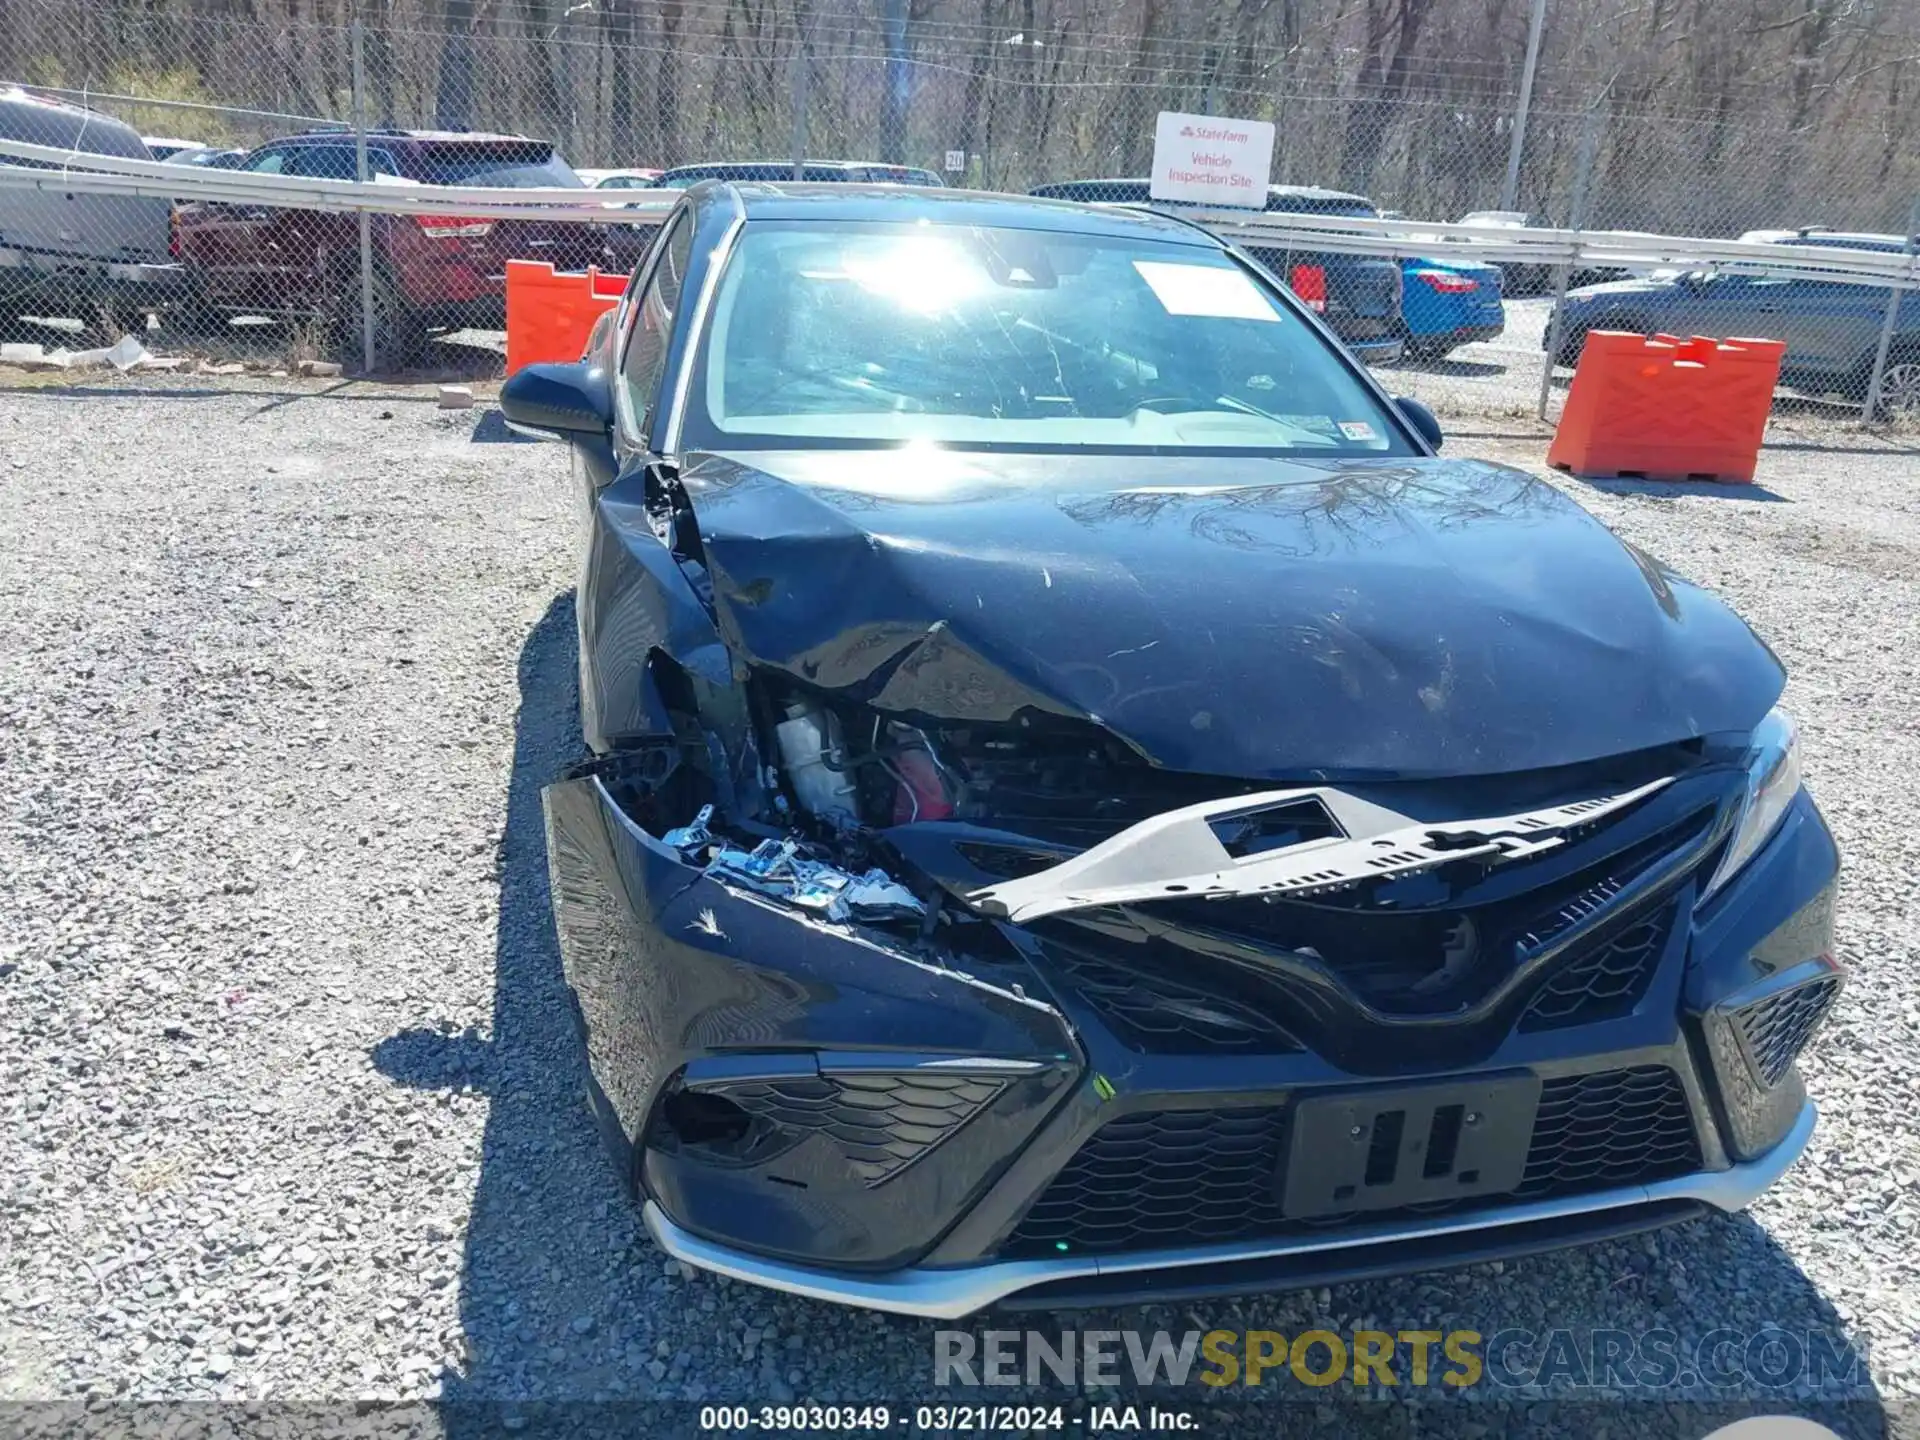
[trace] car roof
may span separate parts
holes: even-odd
[[[1823,246],[1897,252],[1905,249],[1908,243],[1907,238],[1894,233],[1814,231],[1809,233],[1797,233],[1776,243],[1792,245]]]
[[[493,143],[546,143],[521,135],[491,132],[389,129],[370,129],[366,132],[369,142],[409,141],[433,143],[472,143],[478,145]],[[355,132],[349,127],[343,126],[338,128],[317,129],[281,137],[262,144],[275,144],[293,142],[355,142]]]
[[[790,158],[693,162],[670,167],[670,172],[703,169],[782,167],[790,170],[795,162]],[[901,163],[857,160],[808,158],[801,162],[805,166],[824,168],[851,168],[873,166],[900,169],[920,168]]]
[[[45,95],[15,85],[0,86],[0,133],[9,139],[58,147],[70,146],[86,153],[115,155],[125,158],[151,158],[144,141],[129,124],[109,114],[54,96]]]
[[[1367,197],[1359,194],[1314,186],[1276,184],[1267,186],[1268,196],[1333,202],[1340,201],[1371,204]],[[1034,188],[1037,193],[1055,191],[1072,187],[1107,186],[1151,187],[1149,178],[1136,176],[1080,179],[1048,182]]]
[[[80,114],[99,115],[105,114],[60,97],[29,90],[18,85],[0,86],[0,103],[19,104],[41,108],[65,110]]]
[[[958,224],[1118,237],[1132,236],[1209,248],[1221,248],[1219,241],[1197,227],[1156,212],[1125,209],[1092,209],[1072,202],[948,188],[751,181],[710,182],[687,192],[696,206],[706,207],[737,202],[749,221],[811,219]]]
[[[721,173],[758,170],[791,174],[794,162],[790,160],[749,160],[733,161],[696,162],[670,167],[663,171],[663,178],[693,174],[717,175]],[[821,170],[848,170],[861,167],[865,162],[808,159],[802,162],[803,168]]]
[[[1031,193],[1037,197],[1071,199],[1092,203],[1147,204],[1193,210],[1209,208],[1208,202],[1188,200],[1162,201],[1151,198],[1149,179],[1126,178],[1053,182],[1035,187]],[[1352,212],[1377,213],[1374,203],[1364,195],[1312,186],[1292,185],[1268,185],[1262,205],[1246,207],[1272,214],[1336,214]]]

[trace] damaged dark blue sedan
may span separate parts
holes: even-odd
[[[1269,1290],[1475,1261],[1618,1236],[1746,1204],[1794,1162],[1815,1123],[1794,1062],[1840,988],[1831,930],[1836,849],[1800,777],[1778,661],[1734,614],[1526,473],[1437,455],[1432,415],[1386,396],[1310,312],[1248,259],[1179,219],[952,192],[707,184],[687,192],[581,363],[527,368],[502,393],[508,421],[572,441],[587,530],[577,604],[585,759],[545,792],[553,907],[603,1129],[660,1245],[690,1264],[809,1296],[928,1316]]]

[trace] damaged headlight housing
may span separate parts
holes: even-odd
[[[1748,757],[1747,786],[1738,821],[1722,860],[1703,893],[1702,900],[1718,891],[1744,867],[1773,834],[1802,786],[1798,752],[1798,725],[1785,711],[1775,707],[1754,730]]]

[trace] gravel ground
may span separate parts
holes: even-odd
[[[570,586],[574,516],[561,449],[511,441],[483,412],[441,413],[418,391],[174,380],[92,392],[0,387],[0,1203],[0,1397],[952,1399],[932,1391],[932,1326],[834,1309],[682,1272],[646,1242],[587,1121],[546,898],[538,790],[577,751]],[[1568,485],[1614,526],[1731,598],[1789,664],[1813,785],[1849,859],[1839,917],[1853,981],[1806,1069],[1824,1118],[1807,1159],[1751,1213],[1578,1253],[1298,1295],[1061,1321],[1171,1328],[1667,1328],[1690,1340],[1717,1326],[1834,1331],[1871,1349],[1871,1396],[1920,1397],[1920,1042],[1915,874],[1920,874],[1920,506],[1914,448],[1807,425],[1779,428],[1756,490]],[[1534,464],[1540,440],[1460,435],[1451,450]]]

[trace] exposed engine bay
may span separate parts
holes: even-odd
[[[1074,933],[1108,949],[1122,936],[1144,965],[1173,954],[1257,1007],[1293,986],[1335,985],[1383,1013],[1425,1017],[1466,1012],[1573,931],[1586,932],[1666,874],[1695,863],[1723,834],[1727,771],[1687,745],[1562,770],[1452,782],[1290,786],[1164,771],[1088,723],[1035,715],[1006,726],[912,723],[754,674],[748,684],[747,727],[733,737],[734,751],[679,713],[680,739],[593,762],[639,825],[717,882],[999,982],[1020,957],[1022,928]],[[1664,809],[1659,823],[1625,826],[1625,843],[1593,842],[1687,776],[1695,798]],[[742,814],[737,797],[758,796],[759,810]]]

